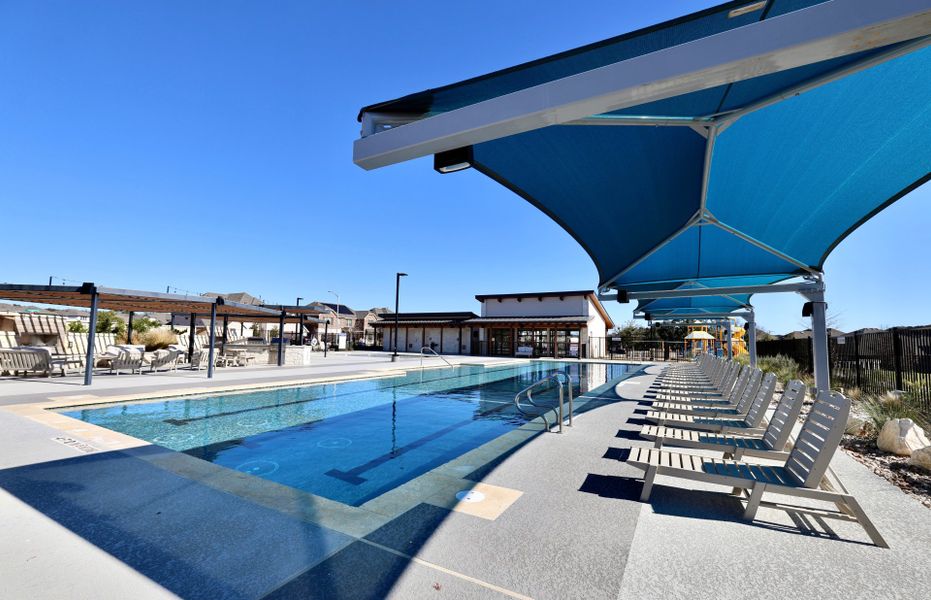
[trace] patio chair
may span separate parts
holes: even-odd
[[[200,349],[194,351],[191,357],[190,366],[191,370],[199,370],[208,366],[209,358],[209,349]]]
[[[641,447],[633,448],[627,463],[644,470],[644,483],[640,499],[643,503],[649,500],[656,475],[661,475],[727,486],[740,491],[740,497],[746,497],[746,506],[743,514],[744,520],[753,521],[760,506],[779,508],[823,518],[831,518],[859,523],[877,546],[888,548],[887,544],[853,496],[822,485],[822,479],[845,430],[851,402],[840,393],[820,391],[793,447],[783,465],[770,466],[726,459],[714,458],[653,448]],[[763,494],[767,493],[804,498],[834,503],[838,510],[812,509],[762,501]]]
[[[644,418],[663,426],[670,424],[677,427],[722,433],[761,433],[760,425],[774,393],[776,378],[774,374],[768,372],[749,404],[745,415],[724,415],[717,417],[706,415],[695,415],[656,411],[648,411]]]
[[[655,382],[651,389],[657,397],[675,396],[720,398],[730,393],[743,370],[741,365],[734,361],[722,360],[723,366],[717,370],[707,382],[703,380],[685,380],[678,382],[661,381]]]
[[[715,434],[681,428],[675,428],[659,426],[646,426],[640,433],[641,437],[654,441],[654,448],[660,448],[666,445],[723,452],[725,458],[741,459],[744,455],[783,460],[788,459],[788,452],[784,451],[805,399],[806,386],[800,381],[794,380],[789,382],[763,434],[759,436]]]
[[[176,370],[178,359],[184,354],[179,349],[169,349],[162,351],[158,351],[147,361],[150,368],[150,372],[154,372],[159,369],[166,366],[172,371]]]
[[[119,375],[122,370],[128,370],[134,374],[138,372],[141,373],[143,362],[143,354],[134,352],[124,351],[110,359],[107,367],[110,373]]]

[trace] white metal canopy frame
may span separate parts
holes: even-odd
[[[486,77],[512,80],[497,95],[486,92],[493,83],[479,78],[455,85],[467,87],[459,103],[451,102],[445,87],[362,109],[360,138],[354,142],[354,163],[369,170],[432,154],[436,169],[444,174],[473,166],[531,202],[555,220],[583,246],[599,268],[601,299],[650,300],[716,296],[733,301],[734,309],[748,309],[750,293],[798,292],[808,299],[804,313],[812,318],[816,387],[829,388],[822,263],[841,239],[876,213],[930,177],[921,160],[912,164],[907,178],[860,194],[869,200],[835,231],[826,227],[823,242],[802,250],[798,241],[818,228],[817,219],[806,219],[806,230],[784,232],[788,243],[758,218],[751,199],[736,197],[724,204],[713,195],[712,159],[741,184],[742,156],[735,152],[750,134],[792,126],[804,132],[806,108],[794,123],[778,120],[779,108],[828,88],[834,94],[839,82],[874,73],[876,68],[931,47],[931,0],[812,0],[767,19],[766,13],[782,1],[731,3],[710,9],[731,19],[762,9],[760,19],[733,20],[730,25],[680,42],[604,61],[586,70],[584,60],[571,52],[553,57],[549,66],[564,75],[516,86],[510,69]],[[621,235],[611,236],[616,252],[603,241],[594,249],[597,228],[579,229],[579,212],[559,195],[551,202],[564,202],[555,210],[526,187],[536,172],[518,158],[509,175],[503,175],[487,161],[534,152],[537,133],[558,130],[560,137],[545,139],[550,153],[558,141],[579,139],[567,131],[591,131],[589,152],[601,150],[606,136],[594,132],[641,130],[683,133],[665,148],[678,145],[691,162],[663,164],[664,169],[695,180],[695,204],[680,203],[661,226],[642,224],[649,233],[635,243]],[[654,109],[687,98],[746,83],[771,90],[725,107],[685,116]],[[698,239],[695,275],[689,275],[680,254]],[[560,149],[562,158],[576,151],[580,160],[593,160],[577,148]],[[905,103],[903,122],[922,105]],[[446,93],[446,105],[435,109],[429,102]],[[689,28],[706,16],[697,13],[695,20],[672,23]],[[801,275],[804,283],[771,285]],[[647,186],[641,205],[655,204]],[[890,131],[876,134],[877,143],[896,133]],[[528,71],[540,65],[529,63],[513,69]],[[927,51],[911,68],[922,67]],[[826,198],[834,194],[832,189],[820,189]],[[788,153],[800,144],[791,138]],[[578,52],[601,51],[593,45]],[[569,185],[559,193],[572,197]],[[661,201],[676,197],[667,190]],[[599,163],[593,169],[612,169]],[[922,91],[912,86],[912,97]]]

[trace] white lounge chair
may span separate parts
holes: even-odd
[[[722,433],[761,433],[759,429],[763,418],[772,398],[775,388],[776,378],[774,374],[768,373],[764,378],[756,393],[746,408],[746,414],[725,414],[719,417],[708,415],[696,415],[657,411],[648,411],[644,418],[657,424]],[[745,407],[741,406],[734,410],[741,410]]]
[[[107,368],[111,374],[119,375],[121,371],[127,370],[131,373],[141,373],[143,362],[143,354],[135,352],[123,351],[116,356],[109,359]]]
[[[640,434],[643,438],[654,441],[654,448],[660,448],[669,445],[694,449],[710,450],[722,452],[726,458],[740,459],[745,455],[786,461],[788,454],[784,450],[804,402],[806,387],[800,380],[794,380],[789,382],[775,411],[762,435],[732,435],[711,433],[688,429],[657,426],[645,426]]]
[[[182,356],[183,352],[180,350],[168,348],[170,349],[157,351],[148,361],[148,365],[151,373],[163,367],[168,367],[168,369],[173,371],[176,370],[178,359]]]
[[[784,465],[771,466],[651,448],[633,448],[627,463],[644,470],[644,484],[640,499],[644,502],[649,500],[656,474],[727,486],[745,495],[747,502],[743,517],[752,522],[760,505],[806,513],[819,517],[858,522],[877,546],[889,547],[852,495],[819,487],[844,432],[851,402],[841,394],[822,391],[818,396]],[[789,506],[782,503],[763,502],[762,496],[766,493],[806,498],[834,503],[838,511]]]
[[[660,412],[669,412],[707,416],[713,417],[726,416],[732,417],[745,415],[753,398],[759,389],[762,379],[762,373],[759,368],[745,368],[733,389],[733,392],[725,398],[719,399],[690,399],[668,400],[653,403],[651,409]]]

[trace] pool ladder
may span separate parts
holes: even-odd
[[[565,419],[564,414],[564,384],[568,392],[568,427],[573,426],[573,403],[572,380],[570,376],[563,372],[557,372],[540,379],[518,392],[514,398],[515,407],[523,414],[527,416],[541,416],[548,432],[551,428],[546,418],[546,411],[538,415],[531,414],[521,406],[520,400],[523,395],[529,404],[538,408],[550,408],[536,403],[532,396],[533,390],[543,385],[555,382],[558,389],[558,433],[562,433]]]
[[[420,352],[421,356],[420,363],[420,368],[423,369],[423,360],[426,355],[426,352],[432,353],[434,355],[438,357],[445,362],[449,366],[451,367],[455,366],[451,363],[444,357],[431,348],[425,346],[422,347]]]

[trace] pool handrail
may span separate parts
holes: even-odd
[[[444,357],[438,353],[430,347],[425,346],[421,348],[420,354],[421,356],[420,368],[423,369],[423,360],[425,356],[425,351],[427,351],[438,357],[446,363],[450,368],[455,366]]]
[[[566,373],[560,371],[546,376],[534,382],[520,391],[515,395],[514,402],[518,411],[525,415],[530,416],[520,403],[521,396],[525,395],[528,403],[537,408],[546,408],[533,402],[532,393],[534,389],[545,383],[555,381],[558,388],[558,397],[559,401],[558,406],[559,426],[558,433],[562,433],[565,420],[564,413],[564,399],[563,384],[565,379],[565,384],[568,389],[569,413],[568,415],[569,419],[568,426],[573,426],[573,404],[572,381],[571,376]],[[547,430],[551,430],[544,412],[539,415],[543,420]]]

